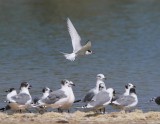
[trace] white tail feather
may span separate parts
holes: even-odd
[[[74,61],[76,56],[76,54],[75,53],[71,53],[71,54],[61,52],[63,55],[64,53],[64,55],[67,60]]]

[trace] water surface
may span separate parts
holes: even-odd
[[[81,98],[91,88],[95,86],[96,76],[98,73],[102,73],[107,77],[106,84],[107,87],[113,87],[117,92],[124,93],[124,85],[130,82],[137,86],[137,92],[139,100],[138,108],[142,109],[143,111],[156,110],[160,108],[153,103],[148,103],[148,100],[154,96],[160,95],[159,89],[160,85],[159,81],[160,81],[160,34],[160,0],[123,0],[119,1],[115,0],[99,0],[76,0],[78,1],[70,0],[20,0],[0,0],[0,81],[0,101],[1,99],[0,106],[4,105],[3,101],[6,95],[5,90],[11,87],[19,88],[20,83],[23,81],[28,81],[33,87],[30,92],[34,96],[40,96],[42,87],[47,86],[55,90],[60,88],[60,81],[65,78],[73,81],[77,86],[73,88],[76,98]],[[82,38],[82,44],[85,44],[88,39],[92,41],[94,54],[89,56],[78,59],[74,62],[66,61],[59,51],[68,52],[72,52],[71,41],[67,30],[66,21],[67,16],[70,18]],[[82,106],[81,102],[75,106]],[[114,111],[110,107],[108,111]]]

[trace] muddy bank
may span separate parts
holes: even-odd
[[[72,124],[87,124],[85,123],[92,124],[108,124],[106,123],[113,124],[117,123],[120,124],[139,124],[139,123],[143,124],[160,123],[160,112],[151,112],[143,113],[143,112],[139,110],[135,110],[137,111],[129,113],[121,112],[114,112],[106,114],[94,114],[93,112],[87,113],[82,112],[78,111],[73,113],[67,114],[69,113],[62,113],[51,112],[47,112],[41,115],[42,114],[32,113],[21,113],[23,114],[18,113],[10,115],[9,115],[5,113],[0,113],[0,123],[5,124],[11,124],[9,123],[16,124],[26,124],[30,123],[35,124],[63,124],[67,123]]]

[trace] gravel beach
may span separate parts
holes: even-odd
[[[16,124],[26,124],[30,123],[35,124],[62,124],[66,123],[73,124],[87,124],[85,123],[92,124],[108,124],[106,123],[113,124],[117,123],[120,124],[137,124],[141,123],[142,124],[146,124],[159,123],[160,121],[160,112],[150,112],[144,113],[140,110],[136,110],[136,111],[129,113],[125,113],[124,111],[118,112],[114,112],[106,114],[96,114],[92,112],[87,113],[83,112],[77,111],[73,113],[61,113],[51,112],[47,112],[41,115],[42,114],[32,113],[16,113],[12,114],[0,113],[0,123],[5,124],[11,124],[9,123]]]

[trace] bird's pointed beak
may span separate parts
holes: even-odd
[[[32,87],[32,85],[29,85],[28,89],[31,89]]]
[[[70,85],[75,86],[75,84],[71,81],[70,80]]]

